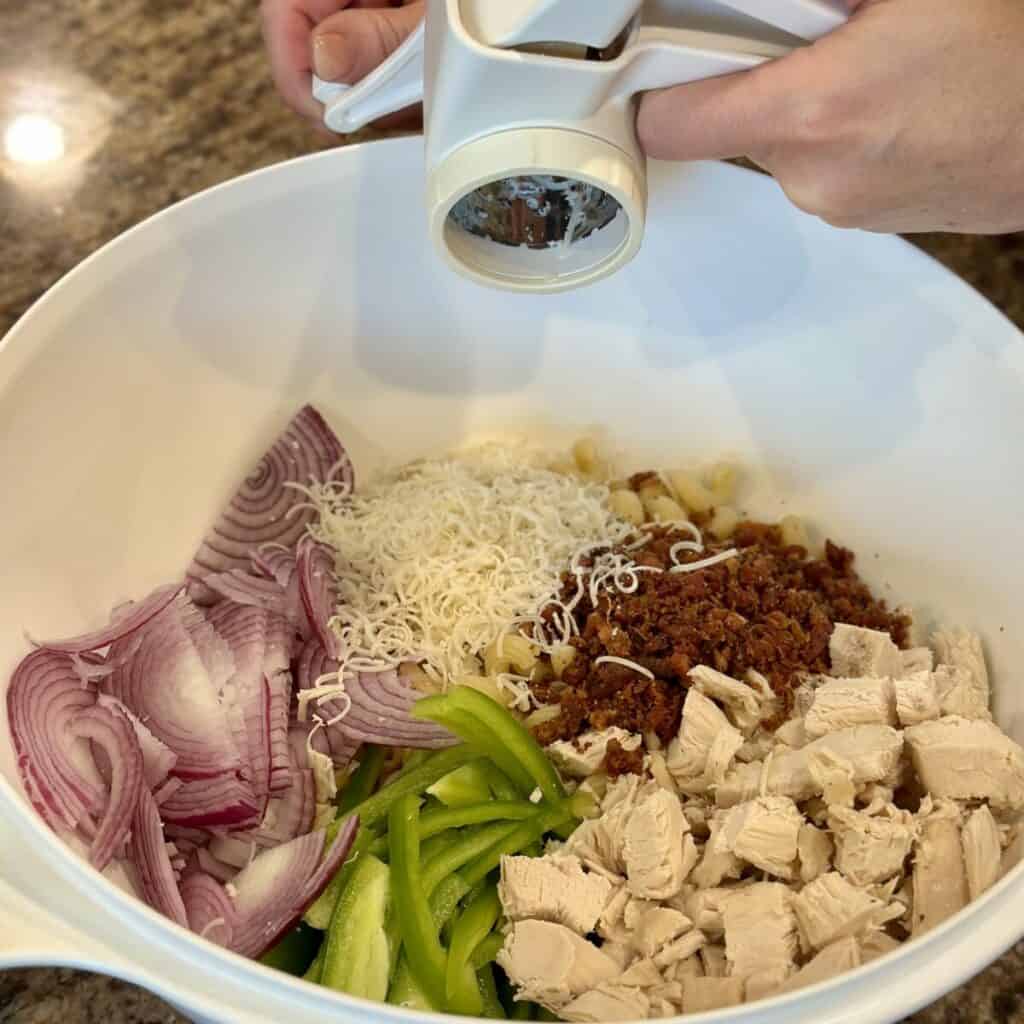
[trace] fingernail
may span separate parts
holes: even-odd
[[[342,35],[329,33],[313,37],[312,60],[315,73],[322,81],[345,81],[351,68],[351,59],[350,48]]]

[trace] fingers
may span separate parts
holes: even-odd
[[[412,32],[424,16],[424,3],[418,2],[395,8],[355,9],[343,10],[323,20],[314,31],[312,41],[312,63],[316,74],[324,80],[357,83],[390,56]]]
[[[770,146],[779,135],[780,123],[792,116],[794,83],[799,77],[797,66],[806,59],[802,50],[783,59],[748,71],[649,93],[642,98],[636,127],[644,150],[651,157],[674,160],[727,159],[753,154]]]

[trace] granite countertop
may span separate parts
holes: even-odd
[[[146,216],[194,192],[244,172],[331,144],[284,109],[273,92],[262,53],[256,0],[56,0],[43,9],[36,3],[0,3],[0,133],[21,115],[42,115],[63,124],[65,154],[56,173],[43,166],[25,169],[0,149],[0,336],[51,283],[103,243]],[[183,1018],[153,997],[111,979],[60,969],[0,972],[0,1024],[85,1024],[180,1024]],[[999,238],[924,236],[914,240],[983,292],[1024,328],[1024,235]],[[911,1019],[917,1024],[1024,1024],[1024,942],[972,982]]]

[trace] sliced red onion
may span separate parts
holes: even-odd
[[[132,725],[142,754],[144,765],[145,785],[155,793],[163,784],[177,763],[177,755],[151,732],[122,702],[102,692],[96,700],[100,706],[114,709],[128,718]]]
[[[269,948],[298,921],[343,863],[347,856],[358,827],[358,819],[350,819],[340,831],[331,847],[321,859],[325,838],[324,831],[314,832],[260,854],[233,881],[236,924],[230,947],[244,956],[257,957]]]
[[[188,922],[185,910],[168,853],[159,812],[151,794],[143,788],[137,802],[135,814],[132,819],[129,855],[138,873],[141,894],[149,905],[177,923],[187,927]]]
[[[253,569],[269,578],[274,580],[283,587],[287,587],[296,570],[296,559],[295,552],[290,548],[277,544],[266,544],[251,552],[250,559]]]
[[[201,847],[196,850],[194,855],[196,863],[201,871],[213,877],[221,882],[231,881],[239,870],[221,861],[207,847]]]
[[[289,788],[291,770],[289,756],[288,734],[291,705],[291,674],[287,672],[278,672],[267,679],[270,694],[269,729],[270,754],[271,756],[269,789],[273,794]]]
[[[182,787],[166,798],[160,806],[160,814],[166,823],[192,828],[219,829],[240,829],[249,827],[259,821],[261,810],[251,788],[247,783],[233,775],[226,774],[221,776],[186,781]]]
[[[110,792],[104,813],[91,844],[89,858],[94,867],[102,871],[124,845],[144,784],[144,768],[143,755],[131,721],[121,708],[97,704],[78,713],[69,724],[67,735],[91,741],[103,750],[110,766]]]
[[[218,597],[242,605],[250,605],[285,614],[285,587],[273,580],[239,569],[232,569],[227,572],[208,575],[204,580],[204,584],[216,593]]]
[[[258,851],[259,847],[251,840],[245,840],[236,835],[213,836],[209,845],[210,852],[221,862],[239,870],[245,867],[251,862]]]
[[[80,826],[92,833],[91,819],[102,812],[106,802],[106,792],[100,783],[86,777],[75,762],[68,727],[75,717],[95,705],[96,695],[92,690],[84,688],[69,655],[44,649],[31,652],[16,668],[7,692],[8,721],[20,773],[29,799],[52,828],[73,830]]]
[[[333,659],[340,659],[342,653],[339,639],[329,623],[334,614],[337,601],[337,586],[334,576],[334,561],[327,548],[307,536],[300,540],[297,551],[297,571],[303,607],[313,633],[318,637],[328,656]]]
[[[234,665],[228,648],[185,595],[180,596],[144,629],[136,654],[111,675],[107,689],[139,718],[150,732],[179,756],[174,772],[185,780],[238,773],[244,764],[230,728],[229,718],[219,698],[217,684],[223,687],[224,675]],[[121,644],[132,642],[124,639],[112,647],[111,654],[116,660]]]
[[[292,420],[241,485],[199,548],[187,572],[190,592],[196,600],[206,604],[212,600],[212,592],[202,581],[208,574],[249,567],[251,551],[267,543],[278,543],[292,548],[306,532],[316,515],[302,492],[293,485],[307,486],[314,482],[337,481],[351,487],[353,480],[352,466],[339,441],[317,410],[307,404]]]
[[[185,781],[179,778],[169,778],[153,791],[154,799],[158,807],[186,784]]]
[[[349,709],[334,725],[353,740],[384,745],[434,749],[454,745],[459,740],[446,729],[411,717],[410,710],[423,695],[403,682],[395,670],[376,672],[360,672],[345,679],[345,692],[351,702]]]
[[[196,872],[184,879],[181,885],[181,896],[186,913],[188,926],[193,932],[219,945],[230,948],[236,919],[234,905],[226,889],[217,879],[208,874]]]
[[[157,588],[146,598],[126,608],[120,616],[114,618],[102,629],[65,640],[44,642],[37,645],[48,650],[69,653],[81,653],[105,647],[131,634],[143,626],[165,609],[184,588],[180,583]]]

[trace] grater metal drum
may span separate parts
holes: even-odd
[[[484,285],[524,292],[559,292],[589,284],[620,269],[639,252],[644,232],[647,201],[646,161],[635,134],[636,97],[645,91],[745,70],[782,56],[840,26],[847,15],[843,0],[536,0],[427,0],[426,20],[387,61],[354,87],[314,80],[314,95],[324,106],[324,121],[334,132],[352,132],[384,114],[424,101],[428,225],[433,241],[452,268]]]

